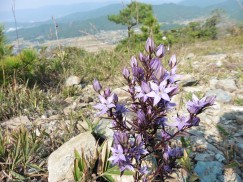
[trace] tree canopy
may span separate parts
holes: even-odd
[[[126,8],[122,9],[119,14],[116,15],[112,15],[108,16],[108,18],[109,20],[114,22],[117,24],[121,24],[127,26],[128,30],[128,38],[129,36],[130,38],[132,26],[133,27],[139,24],[144,23],[147,17],[151,17],[153,15],[152,6],[144,3],[135,2],[131,2],[133,3],[128,4]]]

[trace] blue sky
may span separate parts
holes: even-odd
[[[90,2],[112,2],[119,3],[126,2],[130,2],[130,0],[15,0],[15,5],[17,10],[18,9],[32,9],[41,7],[46,6],[52,5],[67,4],[73,3]],[[11,2],[14,1],[14,0],[0,0],[0,11],[7,10],[11,10]],[[153,2],[159,3],[168,2],[177,2],[181,0],[153,0]],[[140,0],[149,3],[151,2],[151,0]]]

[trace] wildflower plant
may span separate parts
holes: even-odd
[[[103,90],[101,85],[96,79],[93,84],[94,90],[98,93],[100,102],[95,107],[98,111],[97,116],[105,116],[111,119],[112,125],[114,131],[114,138],[112,150],[112,155],[109,159],[113,165],[119,166],[122,175],[126,169],[134,172],[134,181],[145,181],[158,180],[162,181],[166,179],[174,169],[178,167],[177,160],[183,156],[183,148],[170,146],[170,141],[176,137],[184,133],[184,131],[194,126],[198,126],[200,122],[198,115],[214,103],[215,97],[206,97],[199,99],[193,95],[192,100],[186,103],[188,113],[184,115],[176,115],[174,122],[169,122],[168,113],[174,109],[176,104],[171,101],[172,97],[179,93],[178,84],[178,80],[180,76],[176,73],[177,65],[176,55],[174,55],[170,58],[168,71],[162,64],[162,59],[165,54],[165,49],[162,44],[156,47],[152,39],[148,37],[145,47],[146,54],[140,52],[137,58],[133,56],[131,59],[131,69],[124,68],[122,73],[129,87],[127,91],[130,95],[132,101],[130,105],[121,104],[117,95],[111,92],[109,88]],[[156,168],[151,170],[148,165],[148,158],[150,155],[156,162]],[[133,119],[128,120],[125,115],[129,112],[137,114]]]

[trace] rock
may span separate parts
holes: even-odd
[[[2,123],[1,122],[1,126],[4,128],[13,129],[19,128],[21,125],[26,126],[31,125],[31,121],[29,120],[27,116],[19,116],[21,117],[16,117],[7,121],[6,121]]]
[[[219,178],[223,171],[223,167],[222,163],[216,161],[212,161],[208,162],[198,161],[194,170],[200,178],[200,182],[215,182],[219,181]]]
[[[232,92],[238,89],[237,88],[237,87],[235,83],[235,80],[231,79],[225,79],[223,80],[218,80],[218,81],[215,86],[217,90],[218,89],[221,89],[225,91]]]
[[[226,120],[235,120],[236,118],[235,113],[233,112],[228,112],[224,113],[222,117]]]
[[[216,83],[219,81],[216,79],[211,79],[209,82],[210,88],[212,89],[216,89]]]
[[[72,113],[73,111],[74,113],[77,106],[77,102],[73,102],[71,105],[63,109],[64,116],[65,114],[66,116]]]
[[[223,103],[227,103],[231,101],[232,99],[232,98],[228,92],[224,91],[221,89],[214,89],[216,90],[211,90],[206,93],[206,96],[216,96],[216,101]]]
[[[180,82],[182,82],[182,85],[183,87],[192,86],[196,85],[198,82],[198,81],[193,75],[187,74],[185,76],[184,74],[182,78],[181,76]]]
[[[215,65],[217,66],[215,67],[219,67],[217,68],[222,67],[223,64],[221,60],[218,60]]]
[[[80,84],[81,80],[81,78],[76,76],[70,76],[66,79],[65,84],[65,86],[69,87],[72,86]]]
[[[242,180],[240,176],[233,170],[235,169],[229,168],[225,168],[224,173],[223,180],[226,182],[241,182]]]
[[[236,95],[236,98],[241,99],[243,99],[243,89],[239,89],[241,90],[237,90],[235,93]]]
[[[234,111],[236,111],[243,112],[243,106],[231,106],[230,105],[229,110]]]
[[[203,87],[204,86],[199,86],[195,87],[183,87],[183,90],[186,92],[192,92],[192,93],[196,92],[200,92],[204,91],[202,92],[208,91],[208,89]]]
[[[113,137],[114,131],[111,129],[112,125],[112,120],[108,119],[101,119],[98,123],[98,124],[94,129],[94,133],[98,135],[108,139],[112,139]]]
[[[195,157],[195,160],[198,161],[213,161],[214,159],[214,154],[204,153],[197,153]]]
[[[202,57],[204,60],[212,62],[219,61],[223,61],[227,58],[227,54],[216,54],[214,55],[207,55]]]
[[[243,158],[243,143],[239,143],[237,144],[236,145],[236,151],[238,154],[239,155]]]
[[[226,160],[224,156],[220,154],[216,154],[215,157],[219,162],[224,162]]]
[[[115,182],[133,182],[134,180],[133,176],[131,175],[124,175],[120,177],[120,175],[112,175],[113,178]]]
[[[127,92],[129,88],[128,86],[124,86],[124,87],[114,89],[112,92],[116,94],[117,94],[118,97],[130,97],[130,94]]]
[[[235,115],[236,122],[240,125],[242,125],[243,123],[243,113],[240,113]]]
[[[184,57],[187,59],[191,59],[195,57],[195,54],[194,53],[190,53],[186,55],[188,56]]]
[[[89,157],[92,155],[94,150],[95,150],[96,142],[92,134],[88,132],[84,132],[86,133],[82,133],[66,142],[49,156],[48,161],[48,170],[49,174],[48,181],[52,182],[69,181],[74,181],[73,178],[73,172],[74,153],[74,149],[77,149],[81,154],[81,149],[83,149],[86,156]]]

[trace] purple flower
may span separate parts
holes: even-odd
[[[146,166],[142,166],[139,170],[140,174],[145,175],[149,173],[148,167]]]
[[[189,117],[183,116],[179,116],[175,118],[175,122],[171,123],[167,123],[169,122],[165,123],[169,126],[176,126],[177,127],[179,131],[183,129],[185,125],[186,126],[191,125],[187,122],[189,121]]]
[[[108,160],[112,161],[113,164],[115,164],[121,161],[126,161],[125,155],[123,153],[123,149],[121,145],[118,145],[117,148],[115,148],[111,147],[112,155]]]
[[[192,101],[188,101],[186,105],[187,105],[187,109],[189,113],[194,114],[200,114],[206,106],[207,107],[213,105],[215,100],[215,96],[207,97],[203,97],[202,99],[198,99],[197,96],[193,95],[192,97]]]
[[[181,76],[177,74],[176,75],[176,71],[177,67],[176,66],[174,67],[170,70],[170,72],[165,73],[167,74],[166,79],[167,79],[171,82],[169,83],[173,83],[171,84],[175,83]]]
[[[160,44],[156,49],[155,54],[157,57],[162,58],[164,56],[165,52],[165,48],[163,44]]]
[[[199,126],[200,120],[201,119],[197,117],[193,117],[192,122],[191,121],[192,126]]]
[[[163,125],[164,127],[164,125],[167,120],[167,118],[163,117],[161,117],[156,120],[156,124],[161,125]]]
[[[165,82],[167,81],[163,81],[159,84],[161,85],[157,85],[156,83],[152,82],[150,82],[150,84],[152,91],[146,95],[149,97],[153,97],[154,98],[154,102],[153,104],[154,106],[159,103],[161,99],[163,99],[167,101],[170,101],[170,98],[168,94],[169,93],[174,89],[176,88],[174,87],[172,87],[166,88],[167,83]]]
[[[170,157],[179,158],[183,156],[183,149],[179,147],[178,147],[171,149],[169,155]]]
[[[117,118],[122,117],[122,115],[128,112],[128,110],[126,109],[124,104],[116,104],[115,111],[115,115]]]
[[[128,152],[138,160],[140,159],[141,155],[147,154],[148,152],[148,151],[144,149],[144,142],[142,141],[142,137],[141,135],[137,135],[135,139],[135,145],[132,149],[131,147],[131,150]]]
[[[111,102],[113,102],[113,98],[114,94],[110,95],[106,100],[103,96],[99,95],[99,98],[101,103],[99,103],[93,107],[99,110],[101,111],[98,113],[97,112],[97,116],[105,114],[108,110],[115,107],[115,105]]]
[[[162,130],[161,135],[162,139],[164,140],[168,140],[170,137],[170,135],[166,132]]]
[[[134,78],[134,80],[143,80],[145,73],[143,69],[139,67],[133,67],[132,70]]]
[[[124,68],[122,74],[123,72],[123,76],[127,79],[128,79],[130,75],[130,71],[126,68]]]
[[[94,79],[93,83],[93,87],[95,91],[99,93],[102,88],[102,87],[98,80]]]
[[[146,82],[142,81],[141,87],[139,86],[135,86],[135,90],[138,94],[137,93],[136,98],[143,98],[143,100],[145,103],[148,97],[147,95],[150,91],[151,90],[149,86]]]
[[[172,172],[172,170],[170,166],[168,165],[164,165],[164,170],[168,173]]]
[[[173,110],[176,105],[177,104],[164,100],[163,100],[158,103],[158,107],[163,108],[167,111],[169,111]]]
[[[145,49],[147,52],[147,53],[151,53],[150,54],[154,52],[154,46],[155,48],[154,41],[150,38],[148,38],[146,42]]]

